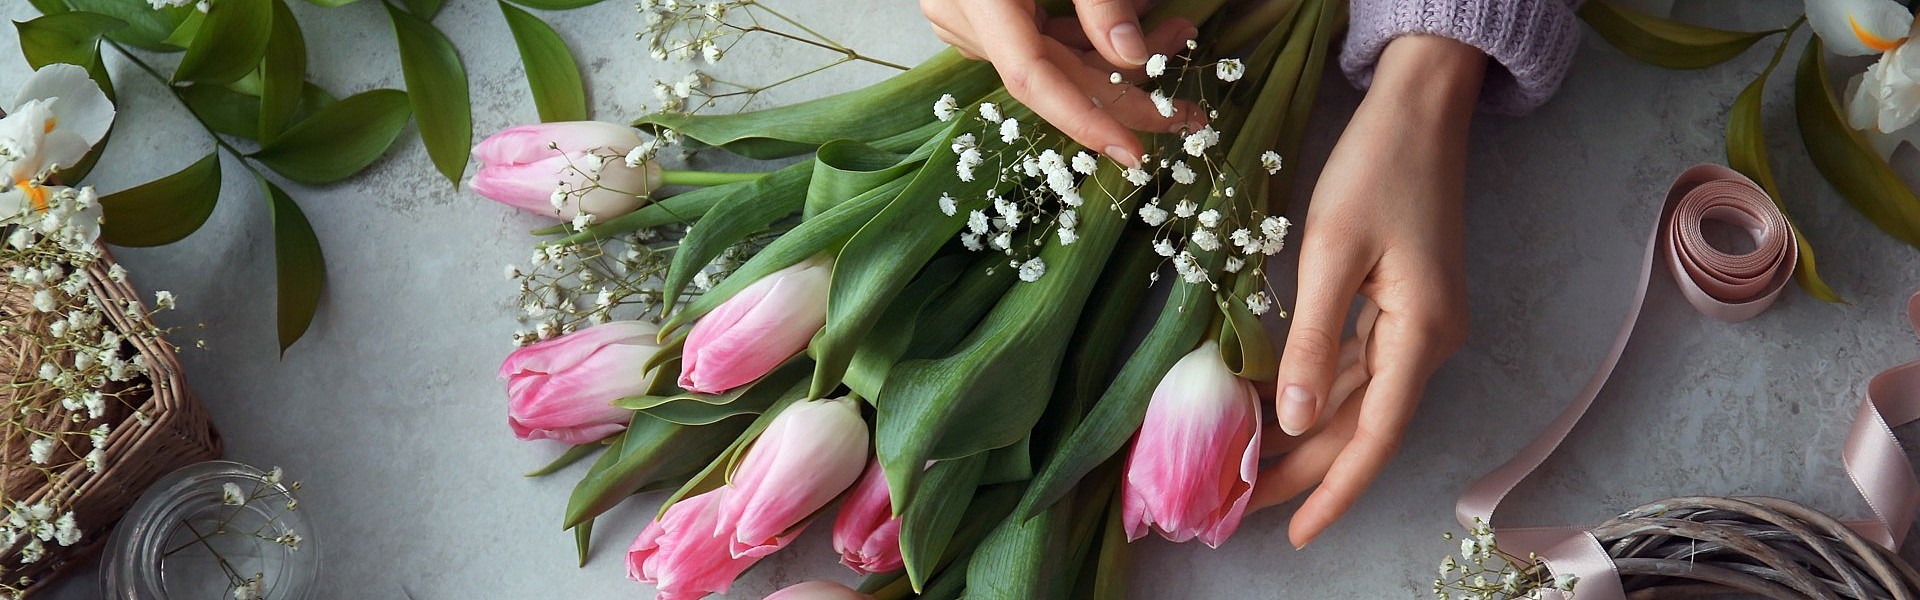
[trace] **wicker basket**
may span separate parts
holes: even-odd
[[[207,414],[184,383],[181,368],[172,346],[161,340],[129,335],[122,351],[145,358],[149,376],[119,385],[120,396],[145,399],[127,403],[149,418],[135,419],[129,407],[115,407],[96,422],[42,422],[43,426],[85,430],[106,422],[112,426],[100,472],[94,473],[77,462],[49,479],[38,474],[0,473],[0,491],[29,503],[53,498],[73,513],[84,534],[80,544],[68,547],[47,546],[45,555],[35,563],[20,564],[17,547],[0,554],[0,564],[9,580],[24,576],[35,582],[28,595],[43,589],[63,574],[83,565],[103,548],[112,527],[150,484],[179,467],[220,457],[222,443]],[[90,267],[90,292],[98,296],[142,305],[133,286],[107,277],[113,258],[104,255]],[[0,355],[0,372],[11,371],[13,377],[31,377],[40,360],[31,345],[19,340],[7,340],[7,351]],[[0,298],[0,319],[19,320],[38,318],[18,292]],[[104,311],[112,327],[121,332],[137,331],[142,317],[117,310]],[[8,457],[24,456],[26,444],[16,442],[3,449]],[[9,489],[18,484],[27,489]]]
[[[1738,594],[1777,600],[1905,600],[1920,599],[1920,576],[1895,553],[1865,539],[1835,519],[1799,504],[1773,498],[1681,497],[1650,503],[1629,511],[1591,530],[1613,558],[1629,600],[1655,600],[1711,597]]]

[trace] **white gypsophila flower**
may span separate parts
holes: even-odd
[[[937,119],[942,122],[950,121],[959,110],[959,106],[955,97],[950,94],[944,94],[933,104],[933,112]]]
[[[1183,142],[1183,150],[1191,156],[1199,157],[1208,149],[1218,144],[1220,137],[1219,132],[1215,130],[1210,125],[1185,136]]]
[[[1560,574],[1555,576],[1553,583],[1554,588],[1561,591],[1573,591],[1579,580],[1578,575],[1568,574]]]
[[[549,197],[550,205],[556,210],[564,210],[570,195],[567,186],[563,183],[557,185]]]
[[[941,212],[947,216],[954,216],[957,211],[957,202],[950,194],[943,192],[938,201],[938,205]]]
[[[1173,259],[1175,271],[1186,283],[1193,284],[1201,283],[1207,280],[1207,275],[1205,271],[1198,263],[1193,255],[1182,250]]]
[[[1003,143],[1011,144],[1020,138],[1020,128],[1018,120],[1010,117],[1000,121],[1000,138]]]
[[[1251,253],[1258,248],[1258,241],[1254,237],[1251,230],[1244,228],[1238,228],[1229,234],[1229,240],[1244,253]]]
[[[262,479],[264,483],[273,484],[279,484],[284,477],[284,472],[281,467],[275,466],[264,475]]]
[[[1144,223],[1150,226],[1159,226],[1166,222],[1170,215],[1167,211],[1161,208],[1155,203],[1150,202],[1142,205],[1138,211],[1139,216]]]
[[[1233,82],[1241,79],[1245,72],[1245,65],[1238,59],[1229,58],[1217,61],[1215,70],[1216,76],[1221,80],[1227,82]]]
[[[997,123],[1002,122],[1002,115],[997,105],[990,102],[984,102],[979,105],[979,113],[981,118],[987,121]]]
[[[1210,251],[1217,250],[1220,246],[1219,238],[1213,231],[1205,229],[1201,229],[1193,232],[1191,239],[1194,246],[1204,251]]]
[[[581,212],[572,219],[571,225],[575,231],[584,231],[590,227],[596,219],[594,214],[585,212]]]
[[[1078,220],[1077,210],[1062,210],[1057,216],[1059,226],[1070,229],[1077,228]]]
[[[961,237],[963,247],[970,251],[980,251],[984,249],[980,235],[976,233],[964,233]]]
[[[1203,226],[1209,228],[1218,226],[1221,216],[1220,211],[1213,209],[1207,209],[1197,215],[1198,222]]]
[[[956,162],[956,170],[958,178],[963,182],[971,182],[974,178],[974,170],[984,161],[979,149],[969,147],[960,152]]]
[[[1244,259],[1238,257],[1229,257],[1224,263],[1223,268],[1226,272],[1233,273],[1239,272],[1245,265]]]
[[[1169,239],[1163,238],[1155,241],[1153,248],[1156,254],[1165,257],[1172,257],[1178,252]]]
[[[1021,280],[1027,282],[1034,282],[1039,280],[1046,272],[1046,266],[1044,261],[1038,257],[1030,259],[1019,265],[1018,270],[1018,275]]]
[[[1154,90],[1149,94],[1149,98],[1159,115],[1163,117],[1172,117],[1176,111],[1175,106],[1172,100],[1159,90]]]
[[[967,225],[969,232],[976,234],[982,234],[986,233],[989,227],[989,221],[988,217],[984,211],[976,209],[969,213]]]
[[[511,280],[518,279],[523,274],[516,265],[510,264],[505,264],[503,270],[503,274],[506,279]]]
[[[951,148],[956,154],[961,153],[967,149],[977,147],[977,137],[972,133],[965,133],[954,138]]]
[[[1174,181],[1180,184],[1193,184],[1196,180],[1196,173],[1183,161],[1173,161],[1171,168],[1171,174]]]
[[[119,264],[115,263],[109,267],[108,272],[109,279],[115,282],[125,282],[127,277],[127,270]]]
[[[716,63],[720,61],[723,55],[723,51],[720,46],[712,41],[707,41],[702,46],[701,51],[706,62],[711,63]]]
[[[54,441],[49,438],[41,437],[33,440],[29,446],[29,457],[32,463],[37,464],[47,464],[51,459],[52,453],[54,449]]]
[[[1154,54],[1149,57],[1145,64],[1145,72],[1147,76],[1157,78],[1164,74],[1168,61],[1168,57],[1163,54]]]
[[[230,506],[239,506],[245,504],[246,500],[245,494],[237,484],[230,482],[222,483],[222,504]]]
[[[1272,309],[1272,303],[1264,291],[1257,291],[1248,295],[1245,300],[1248,310],[1255,315],[1263,315]]]
[[[262,581],[255,579],[248,579],[235,585],[232,591],[232,596],[234,600],[258,600],[262,595]]]
[[[62,547],[70,547],[80,541],[81,532],[77,526],[77,522],[71,511],[61,515],[55,522],[54,540]]]
[[[1010,252],[1012,244],[1011,232],[1004,231],[995,235],[990,241],[990,246],[997,249]]]
[[[175,308],[176,297],[172,292],[165,290],[155,292],[155,307],[161,310],[169,310]]]
[[[44,557],[44,545],[37,539],[31,540],[20,550],[19,557],[20,561],[24,564],[28,564],[36,562]]]
[[[50,289],[39,289],[34,294],[31,303],[35,310],[41,312],[54,312],[58,307],[58,303],[54,295],[54,291]]]
[[[711,273],[703,270],[696,273],[690,282],[695,290],[703,293],[712,289],[715,284],[715,282]]]
[[[82,404],[86,410],[90,419],[98,419],[104,416],[106,411],[106,400],[104,395],[98,391],[91,391],[82,397]]]
[[[1286,218],[1282,216],[1267,216],[1260,224],[1260,228],[1263,235],[1270,238],[1284,238],[1288,233],[1290,226],[1290,221]]]
[[[1190,218],[1194,217],[1198,209],[1197,205],[1189,200],[1183,199],[1176,203],[1174,211],[1175,216],[1182,219]]]
[[[1281,156],[1276,151],[1268,150],[1260,155],[1259,160],[1269,175],[1275,174],[1281,170],[1283,165]]]
[[[1084,151],[1075,154],[1071,161],[1071,167],[1073,171],[1085,175],[1092,175],[1095,171],[1097,167],[1097,160],[1090,154]]]
[[[102,423],[88,431],[89,440],[92,445],[97,448],[105,446],[109,438],[111,431],[111,427],[107,424]]]
[[[1123,173],[1125,180],[1130,184],[1136,186],[1146,186],[1151,180],[1151,176],[1145,171],[1139,168],[1127,168]]]
[[[1078,238],[1076,230],[1069,228],[1062,227],[1055,230],[1062,246],[1066,246],[1071,245],[1076,242]]]

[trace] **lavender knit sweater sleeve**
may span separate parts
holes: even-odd
[[[1574,8],[1580,0],[1352,0],[1350,26],[1340,64],[1357,86],[1365,87],[1371,83],[1374,67],[1388,43],[1402,34],[1431,34],[1458,40],[1483,50],[1504,69],[1489,69],[1482,97],[1483,108],[1502,114],[1523,114],[1546,102],[1554,94],[1570,65],[1579,34]]]

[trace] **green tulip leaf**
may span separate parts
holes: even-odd
[[[717,199],[712,208],[687,231],[674,255],[669,271],[662,284],[663,310],[671,311],[687,285],[702,270],[727,249],[756,233],[764,231],[776,221],[800,211],[806,198],[805,193],[813,169],[805,161],[755,179],[716,186],[726,188],[726,193]]]
[[[922,317],[928,306],[944,296],[958,280],[973,272],[989,271],[998,260],[983,260],[963,254],[950,254],[936,259],[909,285],[892,305],[856,352],[845,377],[847,386],[860,396],[873,401],[884,397],[883,388],[885,377],[895,363],[903,357],[915,340],[916,330],[923,322]],[[927,326],[937,326],[938,322],[925,319]]]
[[[964,59],[955,50],[947,50],[906,72],[867,88],[766,110],[720,115],[693,115],[682,113],[657,113],[640,118],[635,124],[646,128],[674,130],[702,144],[724,148],[730,152],[757,159],[779,158],[811,152],[831,140],[846,139],[869,143],[920,128],[933,120],[932,105],[944,94],[951,94],[964,104],[971,104],[1000,86],[998,78],[988,63]]]
[[[986,462],[985,453],[957,459],[937,462],[927,468],[922,493],[914,502],[894,508],[900,515],[899,546],[913,590],[922,591],[947,551],[948,547],[976,493]]]
[[[536,16],[503,1],[498,4],[506,19],[519,51],[528,83],[542,122],[587,120],[588,116],[585,88],[574,56],[561,36],[550,26]]]
[[[307,87],[305,82],[307,61],[305,39],[298,22],[284,0],[272,0],[274,12],[272,30],[260,70],[262,77],[257,123],[257,140],[272,140],[283,132],[293,122]]]
[[[410,114],[407,94],[394,90],[376,89],[339,100],[298,123],[251,155],[265,165],[292,180],[315,185],[339,181],[358,173],[386,152],[404,127]]]
[[[85,12],[108,16],[126,23],[127,27],[108,32],[106,37],[111,40],[146,50],[161,52],[177,51],[181,49],[166,43],[170,35],[193,15],[200,14],[192,5],[155,9],[147,0],[67,0],[74,12]]]
[[[102,238],[115,246],[148,247],[169,244],[184,238],[198,229],[210,216],[218,200],[222,181],[219,156],[216,152],[169,176],[99,198],[103,211]]]
[[[574,445],[546,465],[523,475],[528,478],[541,477],[551,474],[574,464],[595,453],[608,447],[609,443],[605,441]]]
[[[1577,12],[1603,38],[1628,55],[1650,64],[1673,69],[1695,69],[1716,65],[1741,54],[1761,39],[1783,31],[1779,29],[1755,32],[1730,31],[1683,23],[1627,9],[1609,0],[1589,0]]]
[[[1860,212],[1881,229],[1910,245],[1920,246],[1920,200],[1862,134],[1848,125],[1843,107],[1829,85],[1820,42],[1816,37],[1808,45],[1801,59],[1795,83],[1798,123],[1807,153],[1826,180]]]
[[[257,70],[266,51],[268,40],[273,30],[274,9],[270,0],[222,0],[212,3],[203,24],[196,33],[173,76],[173,82],[216,85],[231,83]]]
[[[574,527],[578,567],[583,567],[587,564],[594,523],[592,518]]]
[[[1046,600],[1063,597],[1071,579],[1059,577],[1055,570],[1062,567],[1071,520],[1069,504],[1061,503],[1030,519],[1020,519],[1015,516],[1005,519],[975,550],[967,566],[965,597],[969,600]]]
[[[455,48],[445,35],[423,18],[387,4],[386,8],[397,40],[407,92],[427,152],[439,171],[450,182],[457,186],[466,167],[472,142],[471,107],[466,73]]]
[[[207,85],[181,87],[178,94],[188,108],[200,122],[217,133],[253,140],[257,138],[260,128],[262,102],[260,98],[238,92],[223,86]]]
[[[907,174],[924,160],[925,156],[904,156],[851,140],[834,140],[821,145],[813,163],[813,177],[808,185],[804,201],[804,216],[811,217],[887,182]],[[938,141],[937,130],[930,131],[929,145]]]
[[[1777,186],[1767,155],[1763,118],[1763,100],[1766,82],[1784,56],[1790,34],[1776,50],[1767,66],[1738,97],[1729,111],[1726,151],[1729,166],[1751,178],[1760,185],[1785,215],[1786,208]],[[1809,295],[1827,302],[1844,302],[1817,273],[1815,255],[1803,229],[1788,216],[1788,222],[1795,235],[1799,259],[1795,274],[1797,281]]]
[[[1123,516],[1123,495],[1115,492],[1112,496],[1101,534],[1096,562],[1088,567],[1094,569],[1092,589],[1085,597],[1095,600],[1125,600],[1126,592],[1132,573],[1132,547],[1127,538]]]
[[[1229,294],[1217,297],[1217,304],[1225,318],[1222,324],[1220,341],[1221,357],[1236,376],[1255,381],[1271,381],[1277,376],[1278,360],[1272,342],[1258,316],[1254,315],[1246,304],[1243,295]]]
[[[277,315],[280,349],[282,354],[306,332],[316,313],[325,280],[325,265],[319,241],[304,213],[282,189],[264,178],[257,178],[267,193],[273,226],[278,304]]]
[[[803,379],[811,370],[811,361],[799,356],[753,383],[716,395],[688,393],[666,398],[649,406],[635,407],[657,418],[685,425],[706,425],[735,416],[763,413],[781,398],[780,392],[784,392]],[[624,407],[630,405],[622,402],[616,403]],[[758,388],[760,393],[749,393]]]
[[[764,411],[757,416],[715,457],[705,467],[691,477],[664,502],[658,510],[662,516],[674,504],[685,498],[712,490],[724,485],[732,478],[734,469],[745,452],[780,412],[793,403],[804,400],[804,385],[795,385],[781,391],[768,386],[755,394],[766,393],[777,394],[777,399]]]
[[[634,493],[652,484],[697,472],[732,443],[748,427],[749,419],[731,419],[705,426],[687,426],[659,419],[643,413],[635,413],[627,431],[615,437],[573,490],[566,510],[563,528],[570,529],[590,521]]]

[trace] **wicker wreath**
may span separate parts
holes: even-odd
[[[144,490],[164,475],[182,466],[220,457],[222,444],[205,411],[187,388],[173,347],[163,340],[128,334],[122,352],[144,357],[149,375],[116,386],[121,397],[143,398],[133,405],[148,419],[135,419],[131,408],[116,407],[96,421],[76,423],[58,419],[27,417],[36,426],[80,432],[106,422],[112,426],[100,472],[94,473],[78,462],[51,477],[19,472],[0,473],[0,488],[8,496],[28,503],[53,499],[73,512],[83,532],[82,543],[71,547],[50,547],[38,561],[22,564],[17,547],[0,550],[0,564],[10,581],[23,576],[35,582],[28,594],[42,589],[101,550],[112,527]],[[32,377],[42,359],[25,339],[0,341],[0,372],[15,378]],[[112,257],[104,255],[90,267],[90,292],[99,297],[139,304],[139,296],[129,283],[108,277]],[[0,294],[0,319],[37,328],[39,318],[17,286],[7,286],[8,293]],[[123,333],[149,330],[126,311],[110,310],[105,312],[112,327]],[[24,442],[0,448],[9,458],[25,456]]]
[[[1631,510],[1591,530],[1613,558],[1629,600],[1656,600],[1744,594],[1775,600],[1920,599],[1920,574],[1889,550],[1863,538],[1834,518],[1791,501],[1762,497],[1682,497],[1653,502]]]

